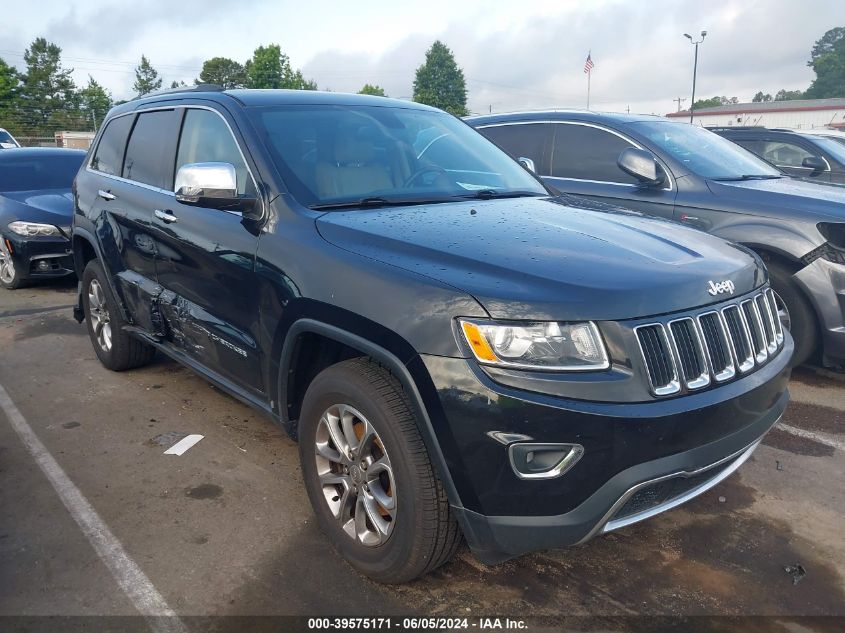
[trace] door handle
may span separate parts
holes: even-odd
[[[174,223],[178,221],[178,217],[173,214],[171,210],[165,210],[155,209],[154,212],[155,217],[161,220],[166,223]]]
[[[98,196],[104,200],[108,201],[115,200],[116,196],[108,191],[106,191],[101,189],[99,190],[98,191]]]

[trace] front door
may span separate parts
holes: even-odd
[[[257,395],[264,391],[261,373],[261,361],[257,340],[259,329],[259,302],[254,270],[254,258],[258,240],[259,226],[239,213],[181,204],[172,193],[152,211],[154,231],[159,250],[157,262],[157,279],[163,290],[160,303],[170,342],[190,359]],[[257,189],[238,144],[222,114],[211,109],[187,108],[184,113],[175,160],[175,171],[185,164],[209,162],[225,162],[236,166],[239,194],[257,195]]]

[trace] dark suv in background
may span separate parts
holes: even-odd
[[[820,351],[821,362],[832,367],[845,364],[845,255],[845,189],[826,187],[792,179],[744,149],[702,128],[656,116],[575,111],[549,111],[472,117],[467,121],[515,158],[523,158],[554,190],[570,193],[683,223],[751,248],[766,260],[782,319],[795,338],[794,364],[806,361]]]
[[[449,560],[463,535],[481,561],[496,562],[532,550],[577,543],[676,506],[718,483],[744,462],[786,407],[792,339],[781,326],[763,264],[751,251],[688,228],[573,198],[553,197],[540,181],[457,118],[429,107],[386,98],[303,91],[223,91],[203,87],[131,101],[111,110],[75,183],[74,251],[81,282],[76,317],[85,321],[96,353],[105,367],[120,371],[142,365],[160,350],[274,419],[299,441],[303,481],[321,528],[355,568],[384,583],[407,581]]]
[[[783,129],[773,129],[762,127],[715,127],[707,129],[738,144],[771,164],[786,174],[818,183],[829,184],[845,184],[845,146],[839,140],[819,134]]]

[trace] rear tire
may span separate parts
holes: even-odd
[[[426,574],[452,558],[462,538],[441,483],[434,471],[409,402],[401,384],[386,370],[370,359],[360,358],[341,362],[322,371],[309,386],[304,398],[299,425],[299,449],[304,482],[320,527],[343,557],[362,574],[382,583],[403,583]],[[384,475],[384,464],[389,464],[390,477]],[[377,501],[375,506],[366,506],[367,499]],[[368,480],[378,470],[383,472]]]
[[[786,318],[784,324],[789,330],[794,340],[795,350],[790,366],[795,367],[802,364],[811,358],[817,350],[819,342],[819,329],[815,312],[813,308],[798,285],[793,279],[793,273],[788,267],[776,261],[771,260],[767,262],[772,288],[776,292],[779,311],[786,310]]]
[[[155,355],[155,348],[145,343],[126,332],[122,327],[127,324],[123,318],[117,302],[112,293],[102,266],[98,259],[93,259],[86,265],[82,278],[82,295],[85,318],[90,338],[96,354],[101,363],[107,368],[113,371],[123,371],[148,364]]]

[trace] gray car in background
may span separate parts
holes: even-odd
[[[743,148],[703,128],[655,116],[599,113],[586,111],[550,111],[469,117],[466,121],[544,179],[554,189],[681,222],[732,241],[755,251],[767,264],[783,320],[791,330],[796,343],[795,365],[816,356],[827,366],[845,366],[845,188],[821,185],[791,178]]]

